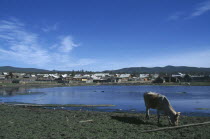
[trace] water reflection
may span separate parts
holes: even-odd
[[[23,87],[12,87],[8,88],[0,88],[0,96],[14,96],[18,94],[22,94],[20,93],[24,94],[28,92],[28,89],[27,89]]]

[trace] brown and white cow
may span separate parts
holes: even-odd
[[[144,98],[146,109],[146,118],[149,119],[149,110],[150,108],[155,109],[157,109],[158,124],[159,122],[160,116],[160,112],[163,112],[164,114],[164,115],[168,116],[169,124],[174,125],[178,125],[178,121],[180,114],[180,112],[176,112],[172,106],[170,104],[167,98],[163,95],[157,93],[151,92],[148,92],[144,93]]]

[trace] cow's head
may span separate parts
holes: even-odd
[[[170,118],[171,122],[173,126],[177,126],[179,121],[179,117],[181,113],[182,112],[176,112],[176,114],[171,117]]]

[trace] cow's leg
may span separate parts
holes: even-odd
[[[148,119],[150,119],[149,114],[149,109],[150,108],[146,107],[146,119],[150,120]]]
[[[172,125],[172,123],[169,115],[168,117],[169,125]]]
[[[160,120],[160,114],[159,110],[157,110],[157,114],[158,124],[160,123],[159,118]]]

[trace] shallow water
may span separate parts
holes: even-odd
[[[77,87],[61,87],[47,88],[25,89],[13,89],[13,91],[4,90],[4,94],[0,92],[0,102],[20,102],[25,103],[48,104],[87,104],[91,105],[104,104],[110,104],[117,105],[114,107],[109,107],[87,108],[63,108],[66,109],[76,109],[104,111],[117,111],[140,112],[145,111],[145,107],[143,97],[143,93],[149,91],[160,93],[166,96],[169,100],[174,109],[183,113],[198,113],[201,115],[210,115],[210,86],[79,86]],[[35,91],[37,93],[31,93]]]

